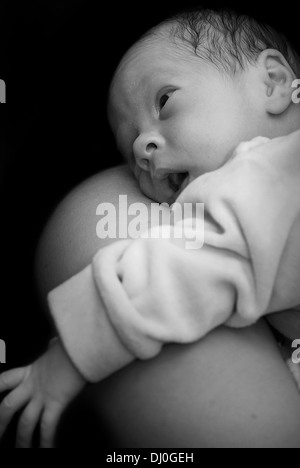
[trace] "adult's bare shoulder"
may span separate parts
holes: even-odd
[[[109,202],[114,204],[118,203],[119,194],[128,194],[128,202],[141,201],[149,203],[148,199],[142,195],[136,182],[126,166],[119,166],[99,173],[83,182],[72,190],[60,203],[50,218],[41,237],[36,254],[36,275],[38,287],[43,301],[49,291],[77,273],[90,263],[97,251],[109,242],[98,238],[96,232],[97,219],[96,212],[99,203]]]

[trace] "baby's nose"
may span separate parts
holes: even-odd
[[[138,155],[136,158],[137,164],[143,169],[149,171],[150,171],[150,164],[151,156],[156,149],[157,151],[157,147],[155,144],[151,143],[146,146],[145,152],[144,156],[143,154],[139,157]]]
[[[153,162],[153,157],[156,152],[162,147],[163,143],[158,136],[152,135],[145,136],[141,134],[135,141],[133,146],[133,150],[136,162],[138,166],[142,169],[150,172],[150,168],[151,160]]]

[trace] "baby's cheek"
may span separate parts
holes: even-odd
[[[199,149],[201,146],[199,135],[197,133],[193,132],[191,128],[187,128],[187,125],[184,123],[176,128],[170,133],[168,153],[169,158],[173,161],[176,167],[182,163],[187,162],[191,162],[194,158],[199,159]]]
[[[185,119],[184,116],[179,118],[171,118],[167,124],[166,129],[166,135],[170,143],[178,145],[188,145],[191,141],[195,140],[195,137],[199,138],[199,132],[197,128],[194,124],[193,120],[192,120],[187,115]]]

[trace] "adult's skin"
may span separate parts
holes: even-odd
[[[266,323],[262,320],[253,327],[237,330],[221,327],[209,334],[205,339],[190,345],[167,345],[158,357],[149,361],[136,362],[102,382],[89,388],[88,395],[94,409],[113,435],[115,447],[300,447],[300,396]],[[101,240],[96,235],[96,207],[103,202],[118,203],[118,194],[128,194],[128,203],[141,202],[149,204],[150,200],[141,194],[135,181],[125,165],[101,173],[86,181],[65,198],[51,218],[41,240],[37,254],[37,276],[39,289],[43,302],[50,290],[84,268],[99,249],[110,243],[112,239]]]

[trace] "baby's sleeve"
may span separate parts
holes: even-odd
[[[128,240],[117,242],[99,251],[91,266],[49,294],[50,309],[66,349],[81,373],[90,381],[100,380],[137,358],[148,359],[157,355],[165,342],[188,343],[198,340],[220,324],[236,327],[249,326],[265,314],[293,307],[300,304],[299,278],[300,274],[300,241],[299,237],[300,181],[299,134],[295,133],[278,143],[283,150],[266,152],[262,145],[249,153],[238,155],[219,170],[201,177],[188,186],[178,199],[178,204],[205,202],[204,246],[195,250],[187,248],[191,228],[182,230],[182,240],[174,236],[177,226],[171,228],[169,238]],[[191,226],[191,220],[179,221],[181,226]]]

